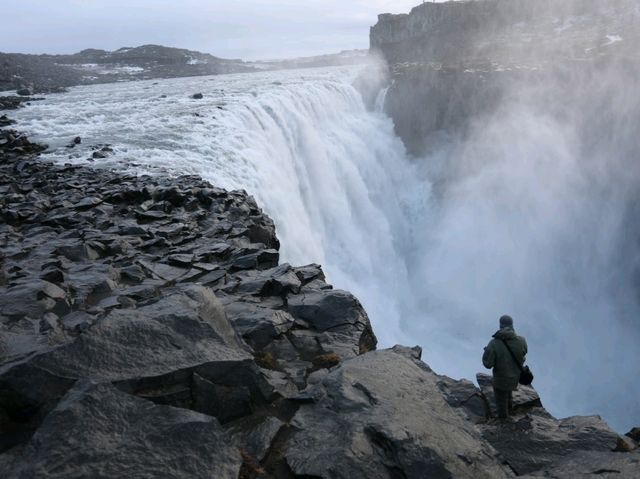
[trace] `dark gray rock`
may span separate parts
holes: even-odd
[[[318,331],[323,331],[363,322],[366,314],[363,309],[358,300],[349,293],[341,290],[326,292],[314,292],[297,295],[290,298],[288,304],[288,308],[293,316],[306,322]]]
[[[513,407],[514,412],[526,411],[535,407],[542,407],[541,400],[536,390],[531,386],[518,385],[518,389],[512,393]],[[492,416],[497,416],[496,410],[495,397],[492,384],[492,376],[487,374],[479,373],[476,376],[477,381],[484,396],[488,402]]]
[[[290,314],[285,311],[274,310],[249,303],[239,302],[234,302],[226,307],[226,311],[229,318],[235,329],[250,346],[255,350],[261,350],[275,339],[290,330],[294,323],[294,319]]]
[[[154,263],[139,259],[138,264],[151,274],[154,278],[162,279],[168,281],[174,281],[188,273],[189,270],[185,268],[177,267],[162,263]]]
[[[489,403],[486,397],[471,381],[465,380],[456,380],[443,376],[439,376],[438,382],[438,386],[448,404],[454,408],[466,419],[475,423],[482,422],[490,417]]]
[[[279,253],[275,250],[263,250],[254,252],[246,254],[242,254],[238,256],[232,261],[231,268],[233,270],[244,270],[255,269],[262,270],[272,268],[277,266],[279,259]]]
[[[64,273],[59,269],[54,267],[52,268],[48,268],[43,271],[40,277],[44,280],[55,284],[59,284],[64,282]]]
[[[310,265],[299,267],[294,268],[295,273],[301,281],[303,285],[305,285],[314,280],[318,279],[322,281],[326,279],[324,274],[320,265],[314,264],[310,264]]]
[[[612,479],[634,478],[638,477],[640,469],[640,451],[631,453],[583,451],[571,455],[560,461],[549,469],[522,476],[529,479],[539,477],[558,479],[574,478],[578,479],[589,479],[593,478]]]
[[[82,140],[80,136],[76,136],[67,146],[67,148],[73,148],[78,145],[81,144]]]
[[[293,429],[285,455],[287,463],[295,475],[322,478],[349,478],[358,477],[377,478],[472,477],[501,478],[512,477],[508,469],[501,467],[495,451],[483,442],[477,430],[453,411],[438,391],[437,376],[428,370],[409,349],[397,348],[393,350],[371,352],[344,362],[324,376],[319,383],[304,392],[313,401],[301,405],[292,422]]]
[[[237,290],[239,293],[247,293],[262,296],[279,296],[286,295],[290,293],[296,294],[300,292],[301,282],[289,264],[284,264],[274,268],[254,273],[236,276],[241,280]]]
[[[64,256],[71,261],[76,262],[91,261],[99,258],[100,256],[98,252],[93,248],[89,245],[85,243],[84,244],[80,244],[68,245],[59,247],[57,250],[57,254]]]
[[[228,435],[231,436],[238,449],[249,455],[259,461],[263,460],[268,452],[275,437],[278,432],[286,423],[275,417],[266,417],[246,418],[230,424],[226,430]]]
[[[39,151],[22,134],[0,131],[0,215],[0,338],[0,475],[11,477],[97,477],[107,476],[156,477],[226,477],[227,452],[232,451],[233,477],[510,477],[504,458],[515,471],[561,471],[577,451],[634,450],[632,438],[621,439],[595,418],[554,419],[542,407],[534,389],[516,393],[515,421],[501,424],[486,419],[491,393],[487,377],[479,376],[482,391],[469,382],[438,376],[420,361],[420,348],[401,348],[374,353],[376,340],[363,307],[350,293],[331,290],[319,265],[278,265],[278,244],[273,223],[244,191],[226,192],[192,176],[173,178],[128,175],[73,166],[56,166],[24,156]],[[183,419],[209,429],[205,439],[184,435]],[[99,144],[93,150],[109,155],[113,150]],[[616,458],[603,456],[603,465]]]
[[[130,281],[134,283],[140,283],[145,280],[147,276],[141,267],[137,265],[131,265],[120,269],[120,274],[122,279],[126,281]]]
[[[191,96],[192,99],[201,99],[203,98],[203,94],[201,93],[196,93]]]
[[[626,436],[630,438],[637,443],[640,443],[640,427],[636,427],[631,429],[627,434],[626,432]]]
[[[66,282],[73,295],[74,303],[78,305],[86,305],[90,303],[94,303],[109,295],[116,287],[119,276],[118,271],[108,264],[93,263],[75,264],[66,271]]]
[[[110,381],[157,376],[170,372],[209,363],[240,363],[251,358],[235,335],[233,328],[227,321],[224,312],[212,292],[196,285],[165,292],[163,299],[151,304],[131,311],[115,310],[98,322],[85,333],[67,345],[32,360],[33,364],[45,367],[50,372],[61,376]]]
[[[237,478],[241,463],[240,453],[214,418],[187,410],[158,405],[120,392],[108,385],[82,382],[71,390],[46,418],[31,440],[19,451],[10,453],[13,460],[0,461],[0,471],[3,477],[22,478],[77,478],[150,477]]]
[[[193,254],[175,254],[167,257],[167,262],[171,265],[182,267],[190,267],[194,263],[195,259]]]
[[[332,290],[328,291],[312,291],[290,296],[288,300],[288,309],[294,318],[301,320],[317,331],[326,333],[324,338],[332,338],[329,343],[334,342],[340,345],[339,352],[343,358],[363,353],[375,349],[377,341],[371,329],[367,315],[359,301],[352,294],[339,290]],[[340,341],[333,341],[333,339],[343,339]],[[345,338],[347,343],[345,347]]]
[[[64,328],[70,332],[78,334],[87,331],[91,325],[95,322],[95,317],[85,312],[80,311],[76,311],[67,315],[62,318],[62,323]]]
[[[558,421],[541,408],[535,408],[522,416],[517,416],[510,422],[491,422],[480,426],[484,438],[495,448],[514,471],[519,475],[523,475],[538,471],[547,470],[569,455],[580,451],[609,452],[615,448],[619,437],[600,417],[572,417]]]
[[[82,211],[90,209],[102,203],[104,201],[100,198],[96,197],[87,197],[76,203],[74,207],[77,209]]]
[[[64,290],[52,283],[42,280],[26,280],[19,282],[5,290],[0,296],[0,311],[6,316],[16,318],[21,318],[28,317],[34,319],[40,319],[47,311],[53,311],[57,305],[61,305],[66,300],[66,294]]]

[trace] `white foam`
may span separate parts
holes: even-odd
[[[156,82],[141,82],[76,88],[66,95],[54,96],[22,114],[21,127],[52,145],[52,160],[85,164],[90,144],[113,143],[116,163],[107,162],[132,171],[199,174],[220,187],[247,189],[276,221],[284,260],[296,264],[321,263],[335,286],[353,291],[365,304],[383,344],[390,345],[403,339],[399,327],[403,291],[409,290],[399,245],[403,242],[403,216],[410,206],[403,196],[414,175],[400,140],[394,136],[392,122],[381,114],[367,113],[359,94],[349,85],[357,70],[350,68],[327,69],[167,80]],[[78,134],[84,139],[79,149],[68,150],[62,146]],[[194,92],[203,92],[203,100],[191,99]]]

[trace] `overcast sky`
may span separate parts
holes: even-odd
[[[0,11],[3,18],[0,34],[0,51],[28,53],[73,53],[86,48],[114,49],[151,43],[197,50],[228,58],[259,59],[279,58],[335,52],[345,49],[368,48],[368,28],[375,23],[379,12],[406,13],[423,0],[0,0]]]

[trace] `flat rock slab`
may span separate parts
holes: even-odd
[[[514,412],[523,411],[536,407],[542,407],[542,403],[539,395],[533,386],[518,385],[517,390],[512,392],[512,400]],[[496,409],[495,396],[492,383],[492,376],[487,374],[479,373],[475,376],[483,394],[489,403],[492,415],[497,415]]]
[[[20,451],[0,456],[0,476],[19,479],[38,478],[46,479],[123,478],[183,477],[209,479],[214,478],[238,478],[241,463],[240,452],[232,444],[215,418],[187,410],[158,405],[121,392],[111,386],[82,382],[72,389],[47,417],[32,438]]]
[[[292,421],[293,430],[285,457],[295,475],[330,479],[363,477],[386,479],[390,477],[415,478],[435,477],[442,478],[501,478],[512,477],[510,471],[500,466],[494,450],[483,441],[473,425],[463,420],[447,403],[437,387],[437,376],[416,358],[412,350],[397,347],[391,350],[375,351],[346,361],[326,374],[320,381],[305,392],[310,401],[302,405]]]
[[[515,472],[520,475],[548,469],[555,463],[574,453],[582,451],[603,452],[611,452],[616,446],[619,435],[597,416],[585,417],[571,417],[558,421],[541,408],[537,408],[516,420],[506,422],[494,421],[480,427],[484,438],[496,449]]]
[[[114,310],[74,341],[34,360],[34,364],[38,364],[52,373],[60,376],[99,380],[121,380],[154,376],[213,362],[240,362],[251,359],[250,354],[244,350],[234,336],[233,330],[221,317],[218,325],[206,314],[206,304],[200,304],[183,294],[175,292],[154,303],[134,310]]]
[[[565,479],[569,478],[576,479],[632,479],[640,477],[640,451],[630,453],[608,452],[588,452],[584,451],[569,456],[548,470],[523,476],[528,479],[536,478]]]

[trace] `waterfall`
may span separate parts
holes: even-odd
[[[275,219],[282,246],[283,260],[298,264],[313,261],[323,264],[329,280],[338,287],[352,291],[365,305],[382,345],[389,346],[401,340],[400,321],[402,307],[409,290],[407,273],[403,253],[407,246],[407,225],[413,206],[408,186],[415,183],[414,169],[399,139],[394,135],[392,122],[382,114],[367,111],[359,94],[349,83],[326,80],[311,83],[292,85],[272,91],[231,112],[224,120],[239,134],[233,152],[250,163],[254,173],[248,184],[238,185],[248,189]],[[213,175],[212,182],[221,182]]]
[[[386,97],[390,87],[388,86],[384,86],[378,93],[376,97],[374,108],[374,111],[380,113],[384,112]]]
[[[335,287],[351,291],[364,303],[382,347],[404,341],[400,323],[410,299],[405,253],[411,241],[411,217],[416,215],[416,191],[428,196],[429,184],[417,182],[415,167],[407,156],[402,142],[394,133],[392,121],[382,113],[368,111],[352,83],[360,69],[334,69],[168,80],[158,85],[142,82],[83,87],[22,112],[25,128],[54,146],[63,145],[76,135],[82,135],[83,146],[98,143],[112,143],[116,151],[112,165],[106,159],[102,164],[140,173],[197,174],[225,189],[246,189],[275,221],[281,245],[281,260],[296,264],[320,263]],[[84,163],[89,153],[75,150],[72,158],[66,148],[57,148],[50,157],[59,161]],[[203,92],[203,100],[194,101],[188,92]]]
[[[383,348],[398,343],[424,346],[424,359],[439,373],[471,379],[481,368],[480,358],[501,314],[513,314],[517,329],[530,339],[530,359],[545,406],[558,415],[600,412],[619,426],[625,413],[637,421],[637,326],[631,299],[620,293],[617,303],[600,288],[602,275],[612,275],[613,237],[620,232],[625,218],[593,192],[576,171],[577,155],[571,131],[563,124],[551,124],[548,118],[518,111],[482,128],[466,145],[436,144],[427,158],[410,159],[389,118],[382,113],[386,91],[379,92],[374,111],[368,111],[353,84],[357,69],[343,68],[182,79],[80,87],[16,112],[20,128],[53,146],[50,160],[85,163],[92,144],[112,143],[116,156],[99,164],[139,173],[197,174],[221,187],[246,189],[276,222],[283,260],[294,264],[321,263],[331,284],[352,291],[364,304]],[[431,188],[443,176],[436,169],[455,160],[465,174],[446,188]],[[71,152],[62,146],[78,134],[84,141]],[[588,376],[595,372],[604,390],[596,390]],[[598,365],[591,364],[589,352],[598,350]],[[633,327],[606,318],[625,317]],[[203,92],[203,100],[190,99],[192,92]]]

